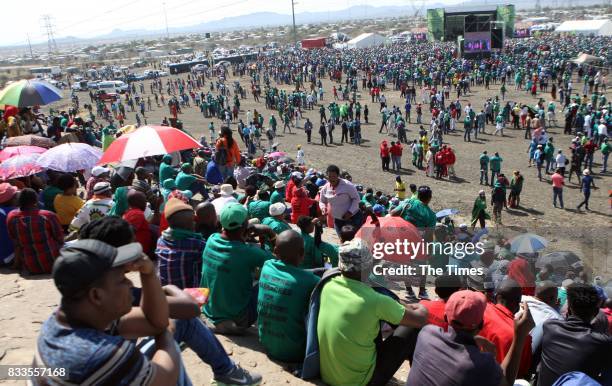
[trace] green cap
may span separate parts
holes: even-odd
[[[227,230],[234,230],[240,228],[248,218],[248,213],[246,208],[241,205],[237,203],[231,203],[224,207],[221,212],[220,217],[220,222],[223,228]]]
[[[181,166],[181,170],[184,171],[190,168],[191,166],[191,164],[189,163],[183,163]]]

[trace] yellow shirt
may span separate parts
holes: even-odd
[[[60,223],[62,225],[69,225],[76,214],[79,210],[84,204],[84,201],[76,195],[72,196],[67,196],[63,194],[57,194],[54,200],[54,207]]]
[[[406,187],[404,182],[400,182],[402,183],[396,181],[395,186],[395,191],[397,195],[397,196],[400,200],[404,200],[406,196]]]

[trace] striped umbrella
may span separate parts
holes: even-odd
[[[202,147],[201,144],[186,133],[178,129],[165,126],[143,126],[131,133],[123,135],[114,141],[106,150],[98,164],[105,164],[130,160],[146,157],[171,153],[177,151]]]
[[[47,82],[38,80],[20,80],[6,86],[0,93],[0,104],[10,105],[20,107],[28,107],[38,105],[45,105],[62,99],[61,91]]]
[[[26,155],[18,155],[0,163],[0,180],[5,180],[28,176],[40,172],[44,169],[36,163],[41,154],[28,154]]]
[[[530,233],[526,233],[515,237],[510,242],[511,247],[511,251],[515,253],[534,253],[547,247],[548,241],[540,236]]]

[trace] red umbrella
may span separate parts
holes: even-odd
[[[426,260],[428,257],[424,240],[415,226],[398,216],[378,217],[378,223],[373,223],[372,219],[368,217],[366,223],[361,227],[356,236],[366,241],[371,248],[375,258],[381,258],[387,261],[403,264],[407,264],[414,260]]]
[[[186,133],[178,129],[165,126],[143,126],[131,133],[123,135],[114,141],[108,148],[103,155],[98,164],[105,164],[130,160],[151,156],[166,154],[182,150],[202,147],[200,143]]]
[[[40,172],[44,169],[36,163],[41,154],[28,154],[26,155],[18,155],[0,163],[0,180],[5,180],[28,176]]]
[[[13,147],[8,147],[0,152],[0,161],[4,161],[8,159],[18,155],[35,154],[40,154],[44,153],[47,149],[41,147],[35,146],[15,146]]]

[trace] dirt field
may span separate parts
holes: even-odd
[[[523,132],[506,129],[504,137],[483,134],[476,142],[464,143],[462,131],[444,137],[457,154],[456,172],[459,180],[451,182],[426,177],[424,173],[412,167],[410,150],[405,149],[402,164],[404,168],[400,173],[407,184],[430,185],[435,193],[431,205],[435,211],[447,208],[458,208],[460,212],[455,218],[456,223],[468,222],[474,200],[482,186],[478,185],[479,171],[478,155],[485,149],[491,154],[498,150],[503,159],[502,172],[510,177],[512,170],[519,170],[526,176],[520,209],[504,211],[502,231],[509,236],[515,232],[531,231],[547,238],[550,243],[548,250],[572,250],[582,256],[595,273],[609,279],[612,275],[612,258],[608,242],[611,235],[608,190],[612,188],[610,174],[604,176],[595,172],[595,183],[599,189],[593,191],[591,199],[591,212],[576,213],[575,207],[582,199],[574,179],[566,188],[564,195],[566,210],[554,209],[552,203],[552,190],[549,176],[542,182],[537,181],[536,168],[528,168],[527,141],[523,139]],[[0,364],[27,364],[31,362],[35,340],[41,324],[58,305],[59,297],[49,276],[35,277],[22,277],[15,273],[1,271],[0,288]],[[301,143],[305,151],[307,164],[317,168],[325,168],[328,164],[333,163],[350,172],[355,182],[388,192],[392,192],[395,174],[381,171],[378,145],[384,139],[393,139],[378,133],[380,117],[370,99],[362,97],[360,101],[370,108],[370,125],[363,125],[362,134],[365,140],[362,146],[342,145],[321,146],[318,134],[318,110],[306,111],[305,115],[314,122],[313,139],[315,143],[307,145],[303,130],[295,128],[293,134],[282,135],[277,139],[281,150],[295,156],[296,146]],[[256,332],[253,328],[248,336],[237,338],[219,338],[232,357],[246,368],[264,374],[264,385],[306,384],[266,357],[257,341]],[[195,385],[209,384],[212,377],[209,367],[201,362],[190,350],[186,350],[184,356],[189,374]],[[209,120],[204,120],[198,108],[186,108],[179,118],[194,135],[208,135],[207,127]],[[479,110],[487,97],[494,97],[500,86],[492,85],[488,91],[480,87],[473,88],[472,94],[461,98],[462,107],[469,103]],[[255,104],[252,98],[243,99],[240,117],[244,120],[247,109],[263,112],[266,123],[271,112],[266,110],[264,104]],[[551,132],[557,148],[568,149],[570,137],[562,134],[562,128],[552,128]],[[167,108],[156,108],[146,114],[148,123],[159,124],[163,117],[169,115]],[[532,104],[535,100],[531,96],[508,87],[508,99]],[[387,91],[388,105],[403,105],[398,91]],[[396,375],[398,384],[403,384],[409,367],[405,364]],[[419,126],[408,124],[408,139],[414,139]],[[325,79],[324,86],[327,104],[331,93],[331,83]],[[597,153],[594,171],[600,171],[601,154]],[[80,93],[81,103],[89,103],[86,93]],[[135,122],[134,113],[128,113],[128,123]],[[340,140],[341,130],[337,127],[334,140]],[[430,116],[425,110],[423,122],[429,122]],[[240,79],[243,85],[248,84],[248,77]],[[491,134],[494,128],[487,125],[486,131]],[[543,98],[549,100],[551,95],[547,94]],[[485,187],[488,197],[491,191]],[[67,105],[63,103],[53,108]]]

